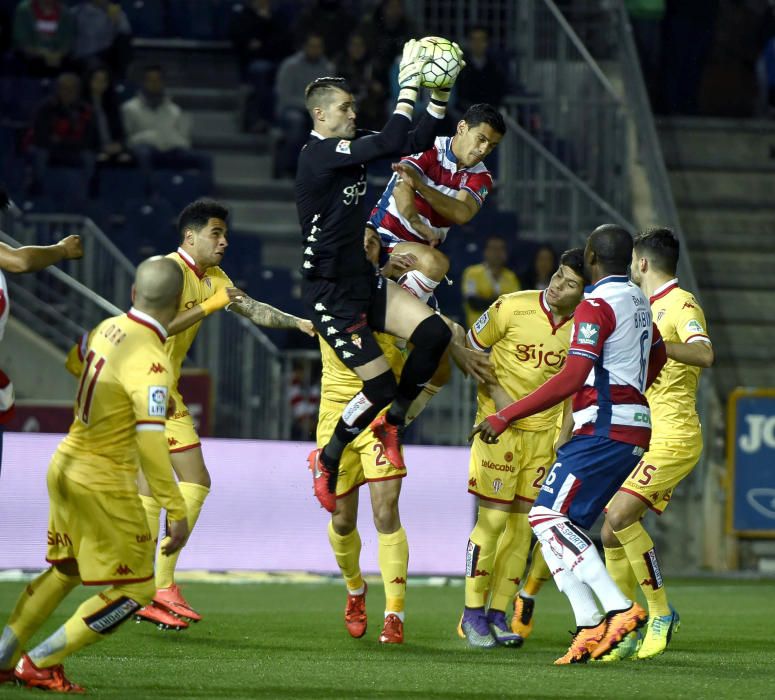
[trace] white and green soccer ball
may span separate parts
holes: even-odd
[[[461,69],[461,54],[451,41],[442,37],[429,36],[420,39],[419,57],[430,59],[423,69],[421,84],[427,88],[443,88],[448,87],[453,83]]]

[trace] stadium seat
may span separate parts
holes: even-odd
[[[4,120],[17,124],[30,125],[36,109],[51,90],[51,82],[46,79],[38,79],[22,77],[1,77],[0,82],[0,108],[2,108],[2,116]]]
[[[168,170],[159,170],[154,173],[154,182],[160,196],[167,200],[178,210],[200,197],[208,195],[211,190],[211,184],[206,174],[199,172],[183,172]]]
[[[170,36],[191,39],[215,39],[216,11],[216,6],[223,4],[214,0],[168,0],[168,32]]]
[[[260,238],[254,235],[240,233],[236,231],[229,231],[228,238],[228,249],[225,257],[224,268],[236,286],[242,289],[252,296],[258,295],[261,287],[262,259],[262,242]]]
[[[126,14],[133,31],[134,36],[138,37],[155,38],[161,37],[165,34],[164,13],[164,3],[159,0],[122,0],[121,4]]]
[[[61,203],[61,207],[70,207],[79,202],[83,202],[87,199],[88,184],[85,169],[70,167],[56,167],[48,166],[45,171],[40,182],[42,193],[57,202]]]
[[[143,198],[146,194],[144,177],[140,171],[132,167],[117,167],[105,166],[97,169],[99,199],[112,214],[121,212],[127,201]]]
[[[123,211],[125,221],[123,234],[117,242],[127,256],[136,261],[140,257],[146,257],[153,252],[164,254],[176,248],[178,240],[175,232],[174,225],[176,211],[170,203],[162,198],[155,197],[149,199],[143,198],[127,201]]]

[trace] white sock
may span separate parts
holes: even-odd
[[[362,586],[356,589],[347,589],[348,595],[353,596],[363,595],[365,592],[365,585],[362,585]]]
[[[439,283],[431,279],[418,270],[412,270],[399,277],[398,284],[422,301],[426,303],[432,295]]]
[[[611,577],[594,545],[584,552],[573,571],[575,575],[592,589],[606,612],[628,609],[632,605],[632,601],[625,597]]]
[[[600,623],[603,617],[599,610],[594,597],[589,587],[575,576],[573,572],[567,569],[563,561],[555,555],[551,543],[551,530],[547,529],[541,534],[537,536],[541,544],[542,552],[556,584],[559,590],[566,595],[572,607],[577,627],[593,627]]]
[[[405,612],[401,611],[402,612],[390,611],[385,611],[384,616],[386,618],[390,615],[396,615],[403,623],[405,619]]]

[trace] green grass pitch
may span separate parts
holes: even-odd
[[[89,696],[103,698],[408,698],[469,700],[473,698],[771,698],[775,690],[775,607],[772,582],[695,580],[669,582],[671,598],[682,616],[682,627],[666,654],[654,660],[553,668],[552,662],[567,649],[572,620],[567,602],[549,583],[538,599],[535,631],[522,649],[469,650],[454,632],[464,597],[461,586],[413,586],[410,579],[405,645],[383,648],[376,640],[381,628],[383,597],[378,580],[372,583],[368,602],[369,628],[363,640],[350,640],[343,626],[344,593],[342,583],[290,584],[226,584],[192,583],[185,585],[186,597],[206,618],[184,632],[162,632],[148,624],[127,623],[112,637],[77,654],[64,664],[69,677],[88,688]],[[6,620],[23,583],[0,583],[0,618]],[[66,601],[38,638],[61,623],[86,594],[76,590]],[[31,698],[40,692],[0,685],[0,698]]]

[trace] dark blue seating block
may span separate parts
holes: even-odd
[[[154,251],[158,253],[166,253],[176,248],[178,241],[175,224],[176,211],[168,201],[158,197],[136,199],[127,201],[123,210],[123,215],[125,220],[123,236],[117,242],[127,256],[136,261]]]
[[[156,38],[164,36],[165,30],[164,3],[160,0],[122,0],[121,4],[126,14],[132,28],[134,36],[150,38]]]
[[[71,208],[76,202],[84,202],[87,196],[88,184],[85,169],[69,167],[58,167],[48,166],[43,174],[40,185],[43,194],[49,197],[62,208]]]
[[[118,213],[122,211],[128,200],[136,200],[144,197],[146,193],[144,177],[140,171],[132,167],[116,167],[107,166],[98,168],[98,193],[100,199],[111,212]]]
[[[167,170],[158,170],[154,174],[155,187],[161,197],[168,200],[179,211],[192,201],[211,193],[211,183],[209,178],[205,173],[189,172],[182,172]]]

